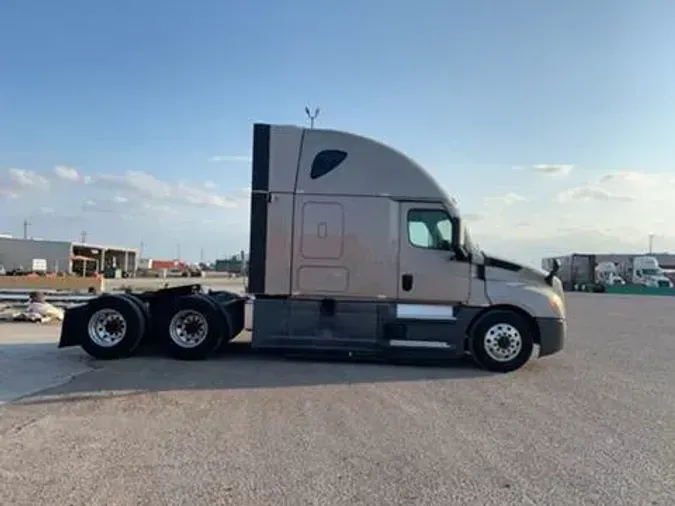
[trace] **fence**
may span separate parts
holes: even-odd
[[[85,294],[51,291],[41,291],[45,296],[46,301],[58,307],[67,307],[87,302],[97,295],[93,294]],[[32,290],[20,290],[0,290],[0,306],[21,306],[27,304],[29,300],[29,294]]]

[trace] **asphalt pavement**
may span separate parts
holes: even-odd
[[[675,502],[675,319],[672,298],[573,294],[568,296],[569,340],[563,352],[508,375],[487,374],[466,363],[437,367],[299,361],[256,357],[243,350],[204,363],[182,363],[159,357],[145,357],[106,363],[90,361],[77,350],[53,350],[54,328],[0,325],[0,392],[7,401],[22,395],[28,396],[0,407],[0,504],[10,506],[62,505],[66,506],[217,505],[257,506],[346,505],[543,505],[672,506]],[[42,370],[42,381],[29,379]]]

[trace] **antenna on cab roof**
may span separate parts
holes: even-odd
[[[315,108],[313,112],[310,110],[309,106],[306,106],[305,109],[306,116],[307,116],[310,122],[310,128],[313,129],[315,121],[318,116],[320,112],[320,108]]]

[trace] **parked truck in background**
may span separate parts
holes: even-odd
[[[653,256],[638,256],[629,261],[626,267],[627,274],[629,274],[629,278],[633,284],[649,287],[672,288],[673,284],[660,267],[657,259]]]
[[[597,264],[595,268],[595,283],[607,286],[621,285],[625,285],[625,281],[619,274],[617,265],[613,262],[609,261],[605,261]]]
[[[561,257],[544,259],[542,263],[542,268],[547,270],[553,267],[552,261],[557,261],[559,267],[557,275],[560,279],[565,290],[572,291],[589,289],[596,285],[596,276],[597,258],[595,254],[588,254],[574,253]]]
[[[59,347],[81,345],[90,355],[104,360],[132,355],[143,341],[152,339],[177,359],[204,359],[243,331],[247,306],[252,307],[251,346],[255,349],[301,352],[325,351],[354,356],[410,356],[459,357],[467,353],[484,369],[502,372],[518,369],[528,361],[536,344],[541,357],[561,351],[567,327],[563,287],[554,264],[548,273],[493,256],[477,249],[454,202],[421,166],[397,150],[376,141],[346,132],[256,123],[253,138],[250,252],[247,295],[205,290],[198,285],[134,294],[105,294],[66,312]]]

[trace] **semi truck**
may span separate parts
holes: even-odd
[[[104,294],[66,312],[58,347],[80,346],[97,359],[116,359],[133,355],[142,343],[153,341],[174,358],[185,360],[206,359],[246,330],[251,331],[251,349],[297,354],[328,351],[350,357],[415,357],[454,358],[469,355],[479,367],[496,372],[511,372],[525,365],[537,349],[540,358],[562,350],[566,333],[565,299],[556,263],[548,272],[486,254],[475,245],[454,202],[421,165],[401,152],[378,141],[354,133],[259,123],[253,126],[248,285],[245,294],[209,290],[197,284],[142,293]],[[250,325],[245,325],[248,307],[252,311]]]
[[[614,262],[608,261],[599,262],[595,269],[595,283],[608,286],[621,285],[626,285],[625,281],[618,273],[618,267]]]
[[[598,264],[596,254],[573,253],[573,254],[555,258],[547,258],[542,261],[542,267],[547,270],[552,269],[554,264],[557,265],[557,277],[560,279],[565,290],[572,291],[581,290],[585,291],[594,289],[596,286],[596,276],[595,271]]]
[[[672,288],[673,284],[668,277],[666,277],[658,262],[657,258],[653,256],[637,256],[627,263],[626,269],[633,284],[649,287]]]

